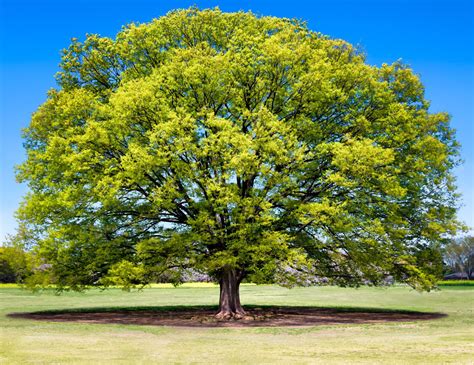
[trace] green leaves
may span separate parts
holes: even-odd
[[[391,273],[415,286],[429,287],[430,276],[424,276],[422,264],[409,259],[457,229],[454,187],[450,170],[458,163],[457,146],[446,114],[430,114],[418,76],[400,62],[378,68],[364,64],[364,57],[352,45],[309,31],[302,23],[292,20],[192,8],[176,11],[148,24],[126,26],[114,40],[90,34],[83,43],[75,40],[63,56],[59,76],[60,90],[51,90],[47,101],[39,108],[25,134],[28,159],[18,168],[18,180],[29,182],[30,191],[19,211],[20,219],[41,231],[37,246],[53,268],[57,281],[71,286],[89,283],[129,285],[148,282],[170,269],[177,283],[182,269],[193,267],[216,278],[223,267],[237,269],[255,282],[279,281],[291,285],[315,276],[340,285],[378,284]]]

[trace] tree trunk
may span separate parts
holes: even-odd
[[[242,273],[240,273],[234,269],[224,269],[222,275],[219,281],[220,289],[219,311],[216,315],[216,318],[221,319],[239,319],[246,315],[240,303],[239,285],[242,279]]]

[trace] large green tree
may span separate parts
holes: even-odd
[[[363,283],[380,284],[389,275],[416,287],[429,288],[434,280],[427,261],[418,259],[445,235],[456,231],[455,210],[456,197],[451,171],[458,161],[457,147],[447,113],[430,114],[422,85],[410,69],[399,62],[378,67],[365,64],[364,55],[348,43],[310,31],[303,23],[293,20],[193,8],[172,12],[147,24],[130,24],[113,39],[89,34],[83,43],[75,39],[63,55],[58,76],[59,87],[50,91],[46,102],[39,108],[25,132],[27,159],[18,169],[18,180],[28,182],[30,190],[18,212],[21,221],[35,234],[40,253],[51,265],[57,285],[80,289],[83,285],[117,283],[126,286],[150,282],[168,271],[179,283],[181,271],[191,268],[208,274],[220,284],[220,318],[239,317],[244,313],[239,301],[239,285],[243,279],[258,283],[276,282],[287,285],[321,282],[353,286]]]

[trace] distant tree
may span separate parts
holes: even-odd
[[[445,248],[445,252],[444,256],[446,264],[454,271],[458,271],[466,275],[466,277],[470,279],[474,278],[474,236],[464,236],[464,237],[451,240]]]
[[[10,260],[11,256],[7,254],[10,253],[4,247],[0,247],[0,283],[15,283],[17,279],[16,280],[16,275],[14,267],[12,267]]]
[[[458,147],[446,113],[430,113],[421,81],[401,62],[377,67],[366,64],[363,55],[348,43],[310,31],[303,23],[293,20],[191,8],[172,12],[147,24],[130,24],[113,39],[90,34],[83,43],[75,39],[63,55],[58,76],[59,88],[50,91],[46,102],[39,108],[25,132],[27,159],[18,169],[18,180],[29,183],[30,191],[19,210],[20,221],[36,236],[38,251],[51,265],[57,285],[80,289],[85,285],[117,283],[126,286],[149,283],[168,271],[177,284],[182,279],[178,272],[191,268],[209,275],[221,285],[219,318],[241,317],[244,312],[240,304],[239,286],[243,279],[258,283],[285,283],[292,286],[317,277],[335,285],[356,286],[362,283],[381,284],[389,274],[415,287],[429,289],[436,280],[429,261],[419,253],[437,244],[445,235],[456,233],[456,197],[451,170],[458,162]]]
[[[11,245],[10,241],[11,237],[10,237],[4,246],[0,246],[0,283],[24,283],[27,277],[31,275],[33,262],[31,255],[23,250],[22,248]]]

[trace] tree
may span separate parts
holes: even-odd
[[[164,273],[173,273],[174,281],[179,284],[183,270],[190,268],[210,274],[220,285],[220,318],[239,317],[244,313],[239,300],[239,286],[243,279],[258,283],[283,283],[290,286],[318,280],[345,286],[382,283],[388,274],[417,288],[429,289],[435,280],[417,253],[437,244],[445,235],[455,232],[459,224],[455,221],[456,197],[451,170],[458,162],[458,147],[446,113],[430,114],[419,78],[400,62],[379,67],[367,65],[362,54],[350,44],[310,31],[304,23],[293,20],[193,8],[172,12],[147,24],[130,24],[113,39],[89,34],[83,43],[75,39],[62,56],[57,89],[50,90],[47,101],[37,110],[25,132],[27,159],[18,169],[18,179],[29,184],[30,190],[18,212],[21,222],[36,236],[38,251],[51,265],[57,285],[80,289],[86,285],[117,283],[126,287],[151,282]]]
[[[453,239],[445,246],[445,253],[444,257],[447,264],[453,271],[459,271],[466,274],[466,278],[470,279],[474,277],[474,236],[465,236],[457,239]]]
[[[9,236],[0,248],[0,283],[24,283],[27,278],[32,274],[33,264],[33,257],[19,246],[15,244],[16,238],[15,236]]]
[[[15,270],[15,266],[14,268],[10,260],[14,257],[11,253],[11,248],[0,247],[0,283],[15,283],[17,280],[17,276]]]

